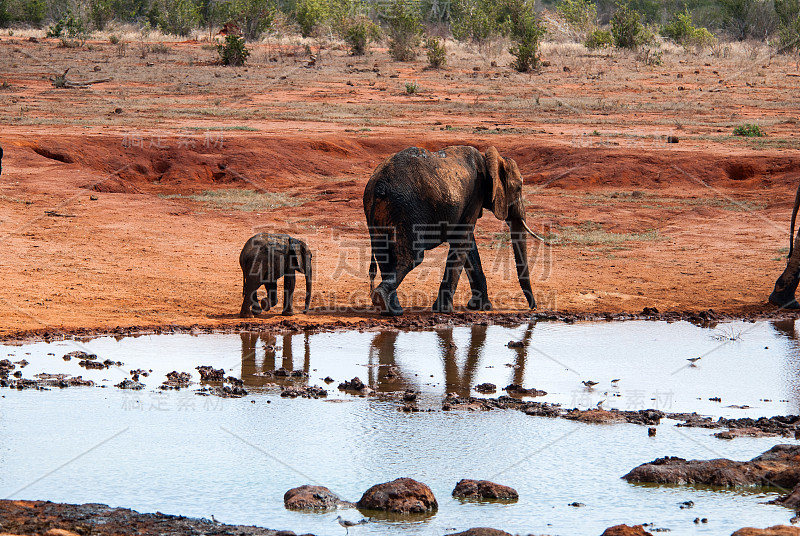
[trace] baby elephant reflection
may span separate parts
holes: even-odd
[[[308,312],[312,291],[312,255],[304,242],[284,234],[275,234],[259,233],[249,239],[242,249],[239,260],[243,275],[243,300],[240,317],[251,317],[269,309],[277,304],[277,279],[284,277],[284,300],[283,315],[290,315],[294,313],[292,304],[295,285],[295,272],[303,273],[306,281],[306,292],[304,313]],[[263,285],[267,292],[267,297],[259,302],[257,298],[257,291]]]

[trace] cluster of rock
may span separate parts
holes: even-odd
[[[327,397],[327,391],[323,388],[315,385],[313,386],[304,386],[300,387],[296,386],[291,386],[283,387],[281,393],[281,397],[288,398],[295,398],[299,397],[304,398],[311,398],[315,399]]]
[[[427,485],[410,478],[399,478],[392,481],[375,485],[369,488],[356,503],[345,501],[324,486],[306,485],[291,489],[283,496],[286,509],[299,510],[324,510],[354,506],[360,510],[389,512],[399,514],[425,514],[435,512],[438,508],[438,503],[432,491]],[[518,500],[518,493],[510,487],[483,480],[472,480],[464,479],[459,481],[452,493],[453,497],[476,500],[491,500],[514,501]]]

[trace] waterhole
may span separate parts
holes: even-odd
[[[630,424],[596,425],[508,410],[476,411],[442,410],[445,395],[499,397],[510,383],[548,393],[531,399],[571,407],[634,410],[653,408],[669,413],[694,412],[713,417],[758,417],[800,413],[800,354],[794,320],[770,322],[736,322],[705,328],[682,322],[539,323],[515,327],[475,326],[413,332],[382,331],[282,334],[156,335],[2,346],[0,358],[14,362],[23,379],[36,379],[40,373],[62,374],[94,381],[94,387],[0,389],[0,493],[5,498],[81,503],[96,502],[148,512],[160,512],[325,535],[343,535],[335,516],[356,520],[363,516],[355,509],[323,513],[296,513],[283,508],[284,491],[303,484],[325,485],[346,500],[356,501],[369,486],[407,476],[430,485],[439,502],[439,512],[426,518],[379,520],[349,529],[352,534],[439,534],[488,525],[517,534],[597,535],[610,525],[651,523],[674,534],[728,534],[741,527],[786,524],[794,512],[765,502],[778,496],[778,489],[754,488],[727,490],[706,487],[632,485],[619,478],[637,465],[661,457],[750,459],[778,443],[797,443],[792,437],[716,439],[710,429],[676,427],[676,420],[664,419],[651,438],[645,426]],[[516,488],[521,499],[511,504],[462,502],[451,497],[452,488],[462,478],[485,479]],[[224,384],[201,382],[198,365],[208,365],[242,381],[247,395],[237,398],[218,397],[212,390]],[[315,385],[327,389],[327,398],[281,398],[281,387]],[[94,355],[109,368],[88,369],[61,357],[75,350]],[[171,371],[191,373],[191,386],[174,391],[158,388]],[[339,383],[357,377],[376,391],[366,396],[337,389]],[[143,390],[115,388],[137,369]],[[403,411],[405,390],[418,392],[413,411]],[[481,395],[474,387],[490,382],[497,392]],[[274,375],[280,369],[298,376]]]

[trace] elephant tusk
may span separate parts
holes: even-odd
[[[523,227],[530,235],[546,244],[547,242],[546,240],[538,235],[529,228],[527,224],[523,219],[521,222]]]

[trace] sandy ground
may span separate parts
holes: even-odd
[[[396,64],[381,48],[360,59],[337,47],[323,49],[312,68],[300,42],[254,44],[250,63],[242,69],[214,65],[215,51],[203,42],[166,43],[167,53],[141,53],[145,44],[133,41],[122,47],[98,40],[76,49],[58,48],[56,40],[0,37],[0,144],[5,149],[0,187],[0,335],[138,326],[230,326],[238,323],[242,281],[237,256],[247,238],[259,231],[285,232],[305,240],[314,251],[315,287],[311,313],[292,320],[316,324],[376,317],[368,302],[368,245],[361,198],[368,176],[383,158],[412,144],[434,149],[456,144],[492,147],[517,161],[524,176],[529,226],[555,239],[551,246],[530,242],[531,272],[539,310],[569,312],[696,311],[708,309],[738,315],[771,311],[765,300],[785,264],[791,207],[800,176],[800,138],[797,132],[800,72],[795,61],[750,44],[697,53],[665,46],[662,66],[647,66],[631,54],[552,44],[545,48],[546,67],[538,74],[519,74],[508,68],[508,55],[483,56],[452,44],[446,69],[426,70],[424,61]],[[504,225],[487,212],[476,230],[494,307],[503,313],[524,310]],[[435,298],[447,249],[433,250],[401,286],[401,302],[411,314],[425,314]],[[252,190],[247,200],[270,199],[279,206],[245,210],[192,195],[232,189]],[[71,81],[111,80],[80,89],[56,89],[49,78],[68,69]],[[734,126],[747,122],[758,122],[769,136],[752,140],[731,136]],[[300,309],[305,289],[300,277],[294,301]],[[456,303],[465,305],[467,285],[462,281]],[[270,312],[256,322],[270,323],[284,319]]]

